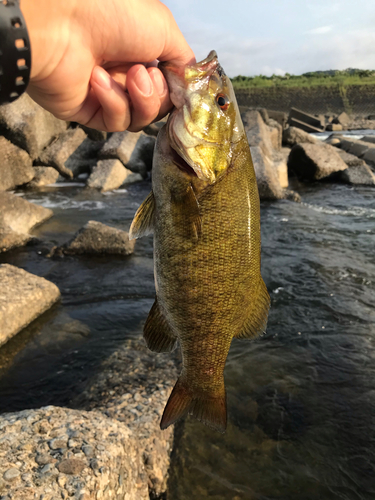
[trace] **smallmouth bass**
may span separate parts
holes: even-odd
[[[265,331],[270,301],[268,293],[260,272],[260,211],[258,190],[248,143],[231,83],[220,65],[215,51],[211,51],[206,60],[181,68],[165,62],[158,65],[168,82],[172,102],[175,106],[166,124],[159,132],[153,159],[152,191],[137,211],[130,229],[130,238],[136,238],[154,231],[154,259],[156,299],[144,326],[144,336],[147,346],[155,352],[171,352],[178,340],[182,351],[183,369],[164,410],[160,425],[163,430],[188,413],[205,424],[221,432],[225,432],[227,421],[226,395],[223,372],[232,338],[252,338]]]

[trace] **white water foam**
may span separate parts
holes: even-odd
[[[54,196],[53,198],[33,199],[27,198],[31,202],[49,209],[58,208],[63,210],[72,209],[81,211],[88,210],[102,210],[108,206],[103,201],[99,201],[87,200],[83,201],[73,200],[68,197],[62,196]]]
[[[300,204],[317,212],[323,213],[329,215],[336,215],[361,217],[365,216],[367,218],[375,218],[375,209],[354,206],[347,209],[342,209],[331,207],[321,206],[317,205],[309,204],[303,202]]]

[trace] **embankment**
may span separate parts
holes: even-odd
[[[289,113],[290,107],[295,107],[312,114],[330,114],[337,115],[344,111],[353,116],[367,117],[368,115],[375,114],[375,85],[353,85],[343,86],[335,85],[333,86],[295,87],[274,86],[276,87],[240,89],[236,90],[236,94],[239,105],[255,108],[265,107],[265,108]]]

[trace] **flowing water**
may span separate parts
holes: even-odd
[[[280,500],[375,500],[375,189],[326,184],[315,184],[299,188],[303,203],[284,201],[262,204],[262,273],[270,292],[272,303],[266,336],[253,341],[233,341],[225,372],[228,396],[229,422],[226,434],[218,434],[189,418],[177,428],[169,484],[169,499],[174,500],[237,500],[241,499]],[[44,192],[24,194],[25,198],[53,209],[55,216],[34,232],[44,242],[2,255],[0,262],[9,262],[57,283],[62,293],[62,301],[0,349],[0,412],[51,404],[65,405],[80,392],[89,378],[100,369],[100,364],[124,339],[138,337],[154,296],[152,252],[152,237],[138,240],[134,255],[127,258],[66,257],[62,259],[46,258],[47,248],[65,241],[88,220],[95,220],[127,230],[136,209],[151,187],[145,182],[107,195],[95,194],[78,186],[47,188]]]

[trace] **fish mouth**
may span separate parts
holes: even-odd
[[[172,159],[173,163],[182,171],[186,173],[191,176],[197,177],[197,175],[193,168],[176,152],[176,150],[171,147],[171,151]]]

